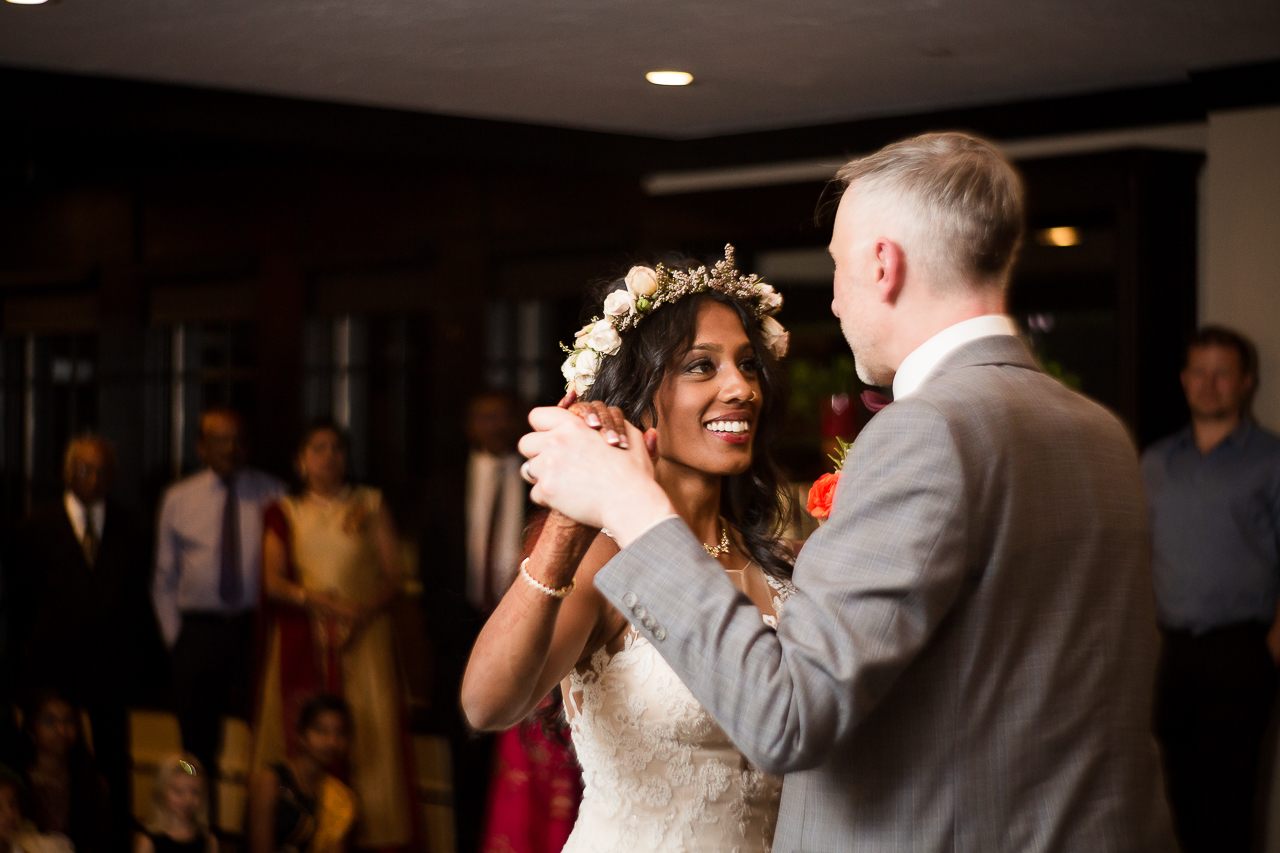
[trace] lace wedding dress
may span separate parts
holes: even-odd
[[[771,846],[783,780],[757,770],[739,751],[646,639],[629,627],[619,651],[597,650],[587,672],[574,671],[570,677],[571,735],[583,773],[585,787],[577,821],[562,853],[629,853],[633,851],[662,851],[672,853],[768,853]],[[772,591],[773,610],[778,613],[795,588],[766,576]],[[776,618],[764,614],[764,621],[776,628]]]

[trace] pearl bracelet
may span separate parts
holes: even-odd
[[[562,599],[568,596],[576,587],[576,580],[571,580],[569,585],[557,589],[549,587],[531,576],[526,569],[530,558],[525,558],[520,565],[520,575],[525,581],[544,594],[557,599]]]

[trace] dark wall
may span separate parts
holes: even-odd
[[[365,474],[394,492],[414,529],[430,518],[456,522],[464,445],[458,420],[465,398],[483,382],[485,313],[496,300],[547,299],[563,337],[580,300],[583,282],[666,251],[711,257],[732,239],[745,263],[760,249],[825,245],[830,227],[818,218],[820,183],[654,197],[641,192],[641,176],[654,171],[776,161],[868,150],[906,134],[937,128],[966,128],[1001,138],[1202,119],[1210,107],[1274,99],[1280,64],[1204,74],[1180,84],[1061,99],[686,141],[659,140],[158,85],[0,69],[0,310],[3,328],[0,468],[4,518],[20,516],[31,499],[56,492],[57,451],[71,430],[94,425],[117,442],[122,464],[121,497],[146,511],[173,470],[163,423],[168,402],[157,367],[175,358],[164,330],[175,323],[210,323],[225,340],[224,392],[251,412],[256,463],[284,474],[302,417],[299,389],[309,378],[303,355],[311,319],[350,314],[370,317],[370,334],[413,368],[371,405],[371,449]],[[91,352],[95,374],[42,409],[33,449],[24,444],[24,363],[75,363]],[[1177,292],[1178,324],[1185,325],[1187,275],[1194,275],[1194,252],[1163,253],[1158,229],[1134,223],[1123,239],[1147,243],[1141,254]],[[1161,171],[1112,172],[1105,186],[1128,185],[1151,211],[1186,210],[1185,180],[1173,191]],[[1116,358],[1130,376],[1114,404],[1138,423],[1132,366],[1170,346],[1129,323]],[[1029,167],[1032,188],[1055,185],[1052,164]],[[27,360],[24,339],[48,336],[50,349]],[[818,317],[826,300],[816,293],[793,303]],[[408,318],[393,329],[378,318]]]

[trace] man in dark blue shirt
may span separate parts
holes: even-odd
[[[1280,647],[1280,437],[1258,426],[1248,411],[1257,380],[1257,352],[1249,341],[1229,329],[1205,326],[1189,344],[1181,379],[1191,415],[1190,426],[1150,447],[1141,458],[1152,534],[1152,575],[1164,644],[1156,695],[1156,732],[1163,748],[1169,795],[1184,853],[1249,851],[1261,747],[1275,694]]]

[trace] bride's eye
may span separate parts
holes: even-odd
[[[759,357],[754,354],[744,359],[739,363],[739,369],[748,373],[754,373],[759,371],[761,364]]]
[[[699,358],[685,367],[685,372],[692,374],[704,374],[710,372],[713,368],[711,361],[705,358]]]

